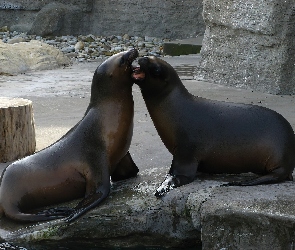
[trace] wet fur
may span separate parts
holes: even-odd
[[[9,218],[21,221],[41,221],[67,217],[65,221],[72,221],[99,204],[104,199],[108,196],[110,188],[110,176],[116,181],[136,176],[138,169],[128,151],[131,141],[133,130],[133,110],[132,81],[130,76],[132,71],[130,58],[137,56],[137,50],[130,52],[123,52],[113,56],[107,60],[96,69],[92,82],[90,103],[84,116],[81,121],[59,140],[50,146],[32,155],[17,161],[8,166],[3,172],[0,187],[0,211]],[[83,198],[81,202],[74,208],[55,208],[43,210],[36,213],[29,212],[33,209],[68,201]]]
[[[275,111],[259,106],[216,101],[194,96],[188,92],[182,83],[173,67],[161,59],[153,57],[139,58],[140,69],[145,73],[145,79],[136,79],[136,83],[140,86],[143,97],[152,120],[164,144],[173,156],[173,160],[167,178],[156,191],[156,196],[161,196],[173,188],[192,182],[198,172],[213,173],[239,173],[252,172],[262,175],[256,179],[238,183],[232,183],[228,185],[254,185],[280,182],[286,180],[292,180],[292,174],[295,164],[295,139],[293,129],[286,119]]]

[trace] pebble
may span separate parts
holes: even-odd
[[[75,50],[75,46],[71,45],[70,46],[62,48],[61,51],[66,54],[69,53],[76,51]]]
[[[0,33],[0,39],[5,43],[13,43],[22,41],[28,42],[32,40],[38,40],[58,48],[73,61],[81,62],[90,61],[107,57],[119,52],[129,50],[132,48],[138,49],[140,57],[141,56],[153,55],[159,57],[163,55],[163,43],[170,40],[146,36],[144,37],[132,36],[128,34],[107,36],[96,36],[92,34],[75,36],[67,35],[69,36],[51,37],[44,37],[33,35],[28,35],[24,33],[4,31]]]
[[[79,41],[75,44],[74,48],[76,52],[81,50],[85,49],[85,45],[83,41]]]

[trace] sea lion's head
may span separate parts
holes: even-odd
[[[138,51],[135,49],[131,49],[131,50],[123,52],[118,53],[112,56],[102,63],[96,70],[93,77],[92,84],[92,91],[91,95],[98,94],[104,92],[109,92],[113,93],[117,91],[121,91],[123,89],[127,87],[132,87],[133,81],[131,77],[132,71],[132,63],[138,56]]]
[[[167,90],[174,86],[177,81],[180,81],[177,73],[172,66],[163,60],[153,56],[148,57],[143,57],[138,59],[139,66],[134,66],[133,69],[132,77],[135,83],[140,87],[142,91],[148,92],[152,92],[153,94],[160,93],[165,90]]]

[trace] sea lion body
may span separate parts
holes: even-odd
[[[187,91],[172,66],[158,58],[153,57],[139,58],[140,71],[145,75],[135,73],[133,77],[140,88],[149,113],[158,132],[164,144],[173,156],[171,167],[168,177],[157,190],[156,196],[161,196],[173,188],[191,182],[195,177],[197,172],[213,173],[239,173],[252,172],[262,175],[256,179],[240,183],[231,183],[235,185],[254,185],[266,183],[274,183],[286,180],[292,180],[292,172],[295,166],[295,139],[293,129],[284,117],[272,110],[259,106],[216,101],[194,96]]]
[[[97,205],[108,195],[110,187],[110,175],[114,181],[136,176],[138,170],[128,151],[131,141],[133,130],[133,99],[132,95],[131,64],[137,55],[137,50],[122,52],[111,57],[99,66],[95,71],[92,82],[90,103],[84,116],[73,128],[54,144],[32,155],[17,161],[8,166],[3,172],[0,187],[0,208],[6,216],[16,220],[25,221],[39,221],[55,219],[67,216],[67,221],[71,221]],[[84,198],[74,209],[66,208],[55,208],[36,213],[30,211],[42,207],[72,200],[78,198]]]

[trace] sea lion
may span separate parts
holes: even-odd
[[[133,130],[133,106],[132,87],[133,83],[131,76],[132,70],[131,66],[132,62],[138,55],[138,51],[134,49],[127,52],[122,52],[112,56],[101,64],[95,71],[92,82],[90,103],[83,118],[73,128],[54,144],[32,155],[17,161],[8,166],[2,173],[0,188],[0,212],[10,218],[21,221],[41,221],[67,217],[65,221],[72,221],[90,209],[98,205],[108,195],[110,188],[110,176],[116,181],[136,176],[138,169],[128,151],[131,141]],[[77,199],[85,197],[74,209],[68,208],[54,208],[35,213],[30,212],[41,207]]]
[[[262,175],[255,179],[236,183],[231,183],[227,185],[254,185],[280,182],[286,180],[292,180],[292,174],[295,164],[295,139],[292,127],[283,116],[272,110],[260,106],[216,101],[194,96],[184,87],[176,71],[167,62],[155,57],[145,57],[138,60],[139,67],[134,67],[133,79],[139,86],[147,108],[159,135],[167,148],[173,156],[173,160],[168,176],[155,193],[158,198],[173,188],[192,182],[198,172],[213,173],[240,173],[251,172]]]

